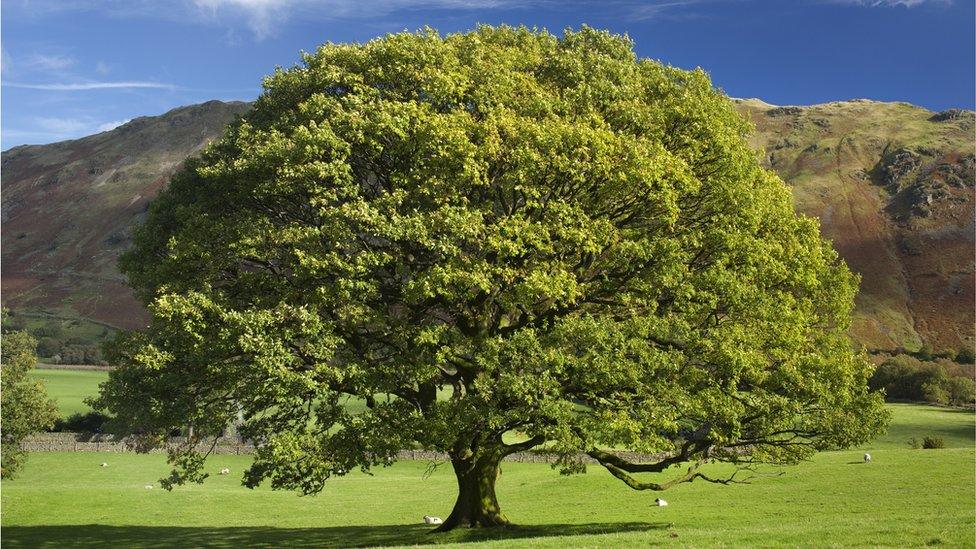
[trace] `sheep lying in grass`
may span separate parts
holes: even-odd
[[[149,490],[153,489],[153,485],[149,484],[147,484],[146,486],[145,484],[145,489],[148,490]]]
[[[443,523],[442,519],[438,517],[430,516],[426,515],[423,517],[425,524],[434,525],[438,525]]]
[[[864,462],[867,463],[872,461],[872,457],[870,453],[865,453],[863,457]]]
[[[104,462],[99,466],[103,467],[107,467],[109,465],[105,462]]]
[[[219,474],[222,475],[226,475],[230,473],[230,472],[229,468],[225,468],[227,467],[220,469]]]
[[[667,501],[660,498],[656,498],[658,499],[655,499],[655,504],[660,507],[668,506],[668,502]]]

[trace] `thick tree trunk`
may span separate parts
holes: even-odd
[[[459,493],[454,507],[448,518],[434,531],[443,532],[458,528],[492,527],[508,525],[508,521],[500,510],[495,491],[495,483],[499,474],[500,453],[490,452],[484,455],[468,458],[453,458],[452,463],[457,479]]]

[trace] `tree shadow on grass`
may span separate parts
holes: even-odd
[[[37,526],[4,526],[2,532],[3,547],[58,548],[68,547],[79,548],[121,547],[141,549],[206,547],[217,548],[260,547],[363,547],[470,542],[633,532],[667,528],[666,524],[628,522],[593,524],[555,524],[520,526],[487,529],[457,530],[443,534],[429,534],[431,527],[417,524],[385,526],[355,526],[316,528],[234,527],[174,527],[86,525]]]

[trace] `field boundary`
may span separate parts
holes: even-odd
[[[36,364],[36,369],[43,370],[62,370],[85,371],[110,371],[114,369],[114,366],[78,364],[60,364],[40,363],[40,362]]]
[[[124,453],[136,451],[135,439],[131,437],[116,438],[114,435],[64,432],[56,433],[40,433],[29,436],[21,444],[22,449],[29,452],[103,452]],[[255,449],[254,445],[240,442],[239,439],[227,437],[218,440],[211,453],[218,455],[246,455],[254,453]],[[398,451],[397,460],[424,461],[451,461],[446,453],[433,451],[408,449]],[[556,455],[538,452],[519,452],[505,457],[503,461],[527,463],[553,463],[557,461]],[[621,451],[613,453],[631,462],[647,462],[659,460],[664,456]],[[165,453],[167,449],[181,444],[185,439],[173,436],[164,447],[152,449],[149,453]],[[595,464],[598,462],[584,453],[577,458],[587,464]],[[211,449],[211,444],[201,444],[197,446],[197,451],[206,452]]]

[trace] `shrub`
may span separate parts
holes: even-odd
[[[944,371],[938,371],[927,381],[921,385],[922,401],[943,405],[949,404],[949,394],[947,390],[949,379],[945,374]]]
[[[922,449],[940,449],[946,447],[943,438],[939,437],[927,437],[929,436],[923,438],[922,445]]]
[[[933,359],[933,352],[931,347],[927,345],[923,345],[914,355],[919,359],[925,361],[929,361]]]
[[[907,442],[909,446],[913,449],[919,449],[922,447],[922,443],[917,438],[913,437],[907,441]]]
[[[78,413],[73,414],[67,418],[58,419],[51,430],[54,432],[75,432],[90,433],[101,432],[108,421],[110,417],[98,412],[89,412],[84,414]]]
[[[947,388],[949,403],[955,406],[969,406],[976,403],[976,383],[971,379],[964,377],[950,377],[947,382]]]
[[[103,360],[101,352],[99,347],[95,345],[67,345],[61,351],[62,362],[66,364],[100,364]]]
[[[47,358],[59,354],[63,346],[60,340],[50,337],[43,337],[38,342],[36,351],[38,356]]]
[[[12,313],[10,313],[3,318],[2,327],[2,332],[7,333],[24,330],[26,326],[26,319],[22,317],[16,316]]]
[[[960,349],[959,350],[955,357],[955,362],[962,364],[972,364],[976,363],[976,354],[972,347],[967,346]]]

